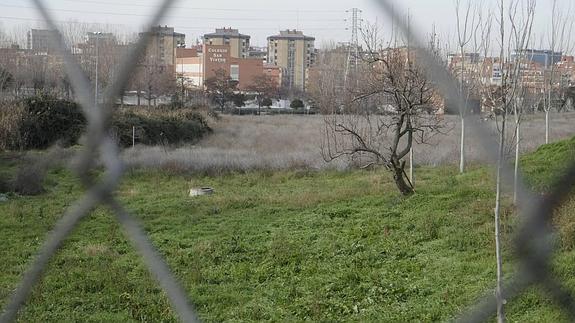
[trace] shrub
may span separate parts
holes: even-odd
[[[240,93],[241,94],[238,94],[234,95],[233,100],[234,105],[237,107],[243,107],[245,106],[245,102],[247,99],[245,95]]]
[[[22,101],[25,111],[25,117],[22,121],[20,129],[20,133],[24,143],[24,149],[45,149],[51,146],[57,142],[64,146],[68,146],[76,144],[84,131],[86,122],[79,105],[74,102],[58,99],[48,96],[37,96],[26,99]]]
[[[272,99],[268,98],[264,98],[262,101],[262,106],[269,107],[270,107],[274,104],[273,103]]]
[[[190,110],[168,111],[161,110],[157,112],[146,110],[138,111],[134,110],[117,113],[114,117],[112,128],[120,146],[127,147],[132,145],[133,127],[135,127],[136,133],[136,141],[138,144],[151,145],[171,145],[185,142],[192,143],[197,141],[212,131],[204,117],[200,114]]]
[[[293,109],[303,109],[305,106],[302,100],[298,99],[295,99],[291,102],[290,107]]]
[[[8,89],[10,85],[14,82],[14,78],[13,75],[2,67],[0,67],[0,90],[4,90]]]
[[[21,104],[16,104],[0,103],[0,150],[14,150],[21,149],[23,145],[23,139],[20,132],[20,127],[24,118],[25,110]]]
[[[33,196],[41,194],[45,191],[43,185],[47,170],[43,162],[35,162],[32,158],[23,162],[22,166],[20,166],[12,183],[12,187],[13,191],[21,195],[29,196]]]
[[[37,96],[0,107],[0,150],[17,150],[46,149],[57,143],[65,147],[76,144],[86,128],[86,122],[79,105],[73,102],[62,100],[47,96]],[[136,127],[137,134],[136,141],[141,144],[150,145],[165,144],[175,144],[185,142],[195,142],[211,131],[205,118],[194,109],[179,109],[175,106],[168,105],[163,108],[153,109],[125,109],[116,111],[112,123],[113,133],[117,138],[120,145],[126,147],[132,145],[132,128]]]
[[[6,177],[5,178],[3,174],[0,174],[0,194],[7,193],[11,191],[11,186],[9,182]]]

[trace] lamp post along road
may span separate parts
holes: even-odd
[[[181,73],[180,77],[181,83],[181,103],[184,104],[186,100],[185,85],[184,73],[185,55],[181,55]],[[179,44],[178,43],[177,48],[186,48],[186,44]],[[176,53],[176,67],[178,62],[177,51]]]
[[[99,32],[94,32],[93,34],[95,35],[96,41],[96,54],[95,75],[95,105],[98,105],[99,98],[98,94],[99,90],[99,42],[100,36],[103,33]]]

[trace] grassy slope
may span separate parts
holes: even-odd
[[[542,191],[548,190],[553,181],[562,174],[566,165],[569,160],[575,160],[575,137],[572,139],[546,145],[540,147],[536,152],[527,155],[522,158],[522,163],[523,171],[527,174],[530,184]]]
[[[191,178],[194,186],[210,185],[217,189],[216,195],[195,200],[186,197],[190,178],[159,173],[136,172],[129,175],[119,193],[123,201],[139,216],[154,241],[184,284],[205,321],[239,320],[398,321],[447,320],[493,287],[495,274],[493,246],[492,210],[493,200],[491,171],[479,167],[462,176],[448,168],[418,170],[420,191],[408,200],[400,198],[385,174],[365,171],[343,173],[321,172],[254,173],[213,178]],[[53,262],[22,315],[21,321],[174,321],[174,317],[163,293],[151,280],[146,270],[112,217],[103,210],[99,210],[79,227]],[[13,197],[9,203],[0,204],[0,304],[4,302],[55,221],[81,191],[78,182],[65,170],[55,170],[49,174],[47,195],[37,197]],[[511,303],[508,310],[511,319],[518,321],[555,321],[565,319],[540,293],[534,291]],[[564,236],[561,255],[557,258],[558,273],[571,287],[575,287],[575,256],[572,251],[573,202],[558,219]],[[545,187],[547,174],[532,163],[544,160],[554,162],[545,148],[524,160],[526,172],[539,187]],[[515,220],[508,204],[504,216],[505,237],[509,243]],[[508,249],[506,271],[509,275],[513,269]],[[563,150],[567,157],[572,148]]]

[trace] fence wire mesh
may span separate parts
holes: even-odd
[[[555,302],[571,317],[575,317],[575,302],[570,291],[563,286],[553,275],[551,260],[553,253],[551,245],[553,234],[552,220],[555,210],[561,206],[569,196],[575,182],[575,161],[571,161],[566,174],[553,185],[549,194],[543,198],[534,194],[529,190],[520,175],[518,190],[518,206],[521,213],[522,224],[515,240],[515,247],[520,263],[520,267],[517,272],[503,287],[503,300],[508,301],[518,296],[528,288],[534,286],[539,286],[548,293]],[[433,53],[426,49],[425,44],[412,28],[405,23],[391,0],[374,0],[389,17],[395,20],[400,30],[413,43],[417,53],[416,63],[423,67],[444,96],[457,104],[460,111],[465,111],[466,107],[462,96],[457,93],[460,84],[447,69],[440,64],[434,57]],[[482,322],[490,319],[497,311],[497,301],[495,296],[487,296],[466,312],[461,314],[458,320],[462,322]],[[475,132],[475,137],[483,147],[489,158],[495,162],[498,156],[498,143],[483,125],[470,118],[470,129]],[[502,179],[512,186],[514,175],[513,170],[503,164]]]
[[[109,121],[115,99],[121,95],[147,45],[150,33],[143,33],[137,43],[124,58],[116,78],[106,90],[101,104],[94,101],[91,83],[68,50],[60,33],[54,45],[63,60],[69,78],[88,122],[86,144],[79,156],[77,171],[87,191],[61,218],[47,238],[29,269],[25,273],[0,317],[0,323],[16,321],[19,312],[24,306],[33,288],[39,281],[49,262],[75,227],[97,207],[101,205],[108,207],[113,212],[129,238],[143,258],[146,265],[167,295],[180,320],[186,322],[199,322],[198,317],[185,292],[138,222],[115,197],[114,193],[123,175],[123,169],[117,145],[109,135]],[[549,194],[544,197],[533,194],[521,179],[519,187],[519,207],[521,214],[522,224],[515,240],[515,245],[520,267],[503,287],[503,297],[507,302],[517,297],[533,285],[545,291],[570,317],[575,318],[575,300],[571,292],[553,274],[551,261],[554,251],[551,245],[553,234],[552,218],[555,210],[561,206],[570,195],[575,182],[575,161],[571,161],[567,173],[554,184]],[[465,109],[465,103],[458,92],[459,83],[447,69],[438,62],[422,40],[404,21],[391,0],[373,0],[394,21],[405,36],[409,38],[417,52],[417,63],[424,68],[445,97],[458,104],[460,111]],[[496,297],[490,294],[458,316],[458,322],[483,322],[493,317],[497,310]],[[485,125],[471,118],[467,122],[491,160],[496,161],[498,156],[497,142]],[[50,30],[58,30],[54,20],[46,8],[43,0],[32,0]],[[163,0],[147,26],[149,30],[158,23],[175,0]],[[102,160],[106,170],[103,179],[98,181],[92,175],[98,159]],[[513,170],[504,166],[502,174],[504,182],[513,183]]]
[[[144,33],[128,54],[124,57],[117,77],[106,90],[101,104],[94,101],[91,84],[79,65],[74,59],[71,53],[67,51],[62,37],[59,32],[54,46],[63,60],[69,78],[88,122],[86,145],[80,156],[77,170],[83,183],[87,189],[87,193],[68,210],[62,219],[60,219],[42,247],[37,257],[13,294],[0,319],[1,323],[14,321],[19,311],[24,305],[34,286],[40,279],[49,262],[72,231],[94,208],[100,205],[107,206],[115,215],[129,238],[143,258],[149,270],[165,292],[181,321],[188,322],[197,322],[198,318],[183,289],[173,275],[165,262],[155,249],[144,231],[138,223],[122,206],[114,197],[114,192],[122,177],[123,169],[116,143],[109,135],[109,119],[115,100],[123,91],[148,43],[150,33]],[[49,29],[58,30],[55,22],[49,13],[42,0],[33,1]],[[147,25],[149,29],[157,24],[172,4],[174,0],[163,0],[152,19]],[[106,171],[102,180],[98,182],[93,176],[91,171],[95,169],[98,158],[103,161]]]

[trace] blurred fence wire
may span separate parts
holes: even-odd
[[[552,242],[553,238],[552,221],[554,211],[562,205],[569,196],[575,182],[575,161],[571,161],[567,174],[557,181],[548,195],[544,197],[537,196],[529,190],[521,178],[519,182],[519,208],[521,215],[522,224],[515,240],[515,247],[520,263],[520,267],[513,277],[503,286],[503,299],[507,302],[518,296],[531,286],[537,286],[546,291],[549,295],[570,317],[575,318],[575,301],[571,292],[559,281],[553,276],[551,261],[553,253]],[[424,42],[404,20],[392,0],[374,0],[386,14],[394,20],[406,38],[410,40],[417,52],[417,58],[416,63],[423,67],[441,92],[447,99],[457,103],[460,111],[464,111],[466,107],[462,96],[457,93],[461,85],[444,66],[436,60],[435,56],[427,47]],[[473,306],[466,312],[459,315],[459,321],[466,322],[485,322],[494,316],[497,311],[497,298],[493,295],[486,297]],[[490,159],[495,162],[498,157],[498,144],[485,126],[470,117],[469,123],[471,129],[475,134],[474,138],[479,141]],[[514,173],[510,167],[503,166],[502,179],[512,186]]]
[[[150,33],[143,33],[138,42],[124,58],[116,78],[106,90],[101,105],[93,101],[94,93],[90,82],[70,52],[66,50],[64,40],[60,34],[54,45],[63,59],[68,76],[88,121],[87,138],[84,150],[80,153],[77,171],[87,190],[86,194],[73,205],[58,222],[44,243],[31,267],[27,270],[0,317],[0,323],[16,321],[18,313],[24,306],[33,288],[40,279],[49,262],[78,223],[85,218],[99,205],[105,205],[111,210],[144,260],[148,268],[167,295],[180,320],[186,322],[198,322],[198,317],[185,292],[153,245],[145,232],[138,223],[117,200],[114,193],[122,177],[123,169],[116,143],[110,136],[109,121],[115,99],[121,95],[147,45]],[[569,196],[575,182],[575,161],[569,167],[567,174],[555,183],[551,192],[543,198],[534,194],[523,184],[519,185],[520,207],[522,211],[522,225],[515,240],[517,253],[521,266],[515,275],[508,281],[503,290],[504,299],[509,301],[535,285],[546,291],[557,304],[571,317],[575,317],[575,301],[572,294],[552,274],[551,260],[553,253],[551,246],[553,213]],[[374,0],[393,20],[414,45],[418,58],[417,63],[424,67],[445,97],[458,103],[460,109],[465,109],[465,105],[457,91],[459,83],[425,46],[425,42],[402,20],[392,0]],[[463,322],[481,322],[489,320],[497,311],[496,297],[491,294],[457,317]],[[471,130],[476,133],[475,138],[480,141],[491,160],[497,160],[497,141],[483,124],[469,120]],[[157,24],[175,0],[162,0],[161,4],[147,25],[149,30]],[[54,30],[58,29],[42,0],[32,0],[49,28]],[[97,181],[92,172],[98,159],[102,160],[106,170],[103,180]],[[513,171],[506,167],[503,171],[503,178],[509,183],[513,183]]]
[[[79,65],[66,47],[62,35],[58,33],[57,39],[53,40],[54,46],[63,60],[69,78],[88,122],[86,144],[79,157],[77,171],[87,190],[86,194],[72,206],[58,222],[41,248],[37,257],[24,276],[11,298],[0,318],[0,323],[15,321],[19,310],[23,307],[33,288],[40,279],[49,262],[78,223],[90,214],[93,209],[103,204],[113,211],[129,238],[143,258],[149,270],[165,292],[182,322],[197,322],[198,318],[183,288],[175,278],[165,262],[153,246],[147,235],[138,223],[122,206],[117,200],[114,193],[122,177],[123,169],[116,143],[110,136],[109,121],[115,100],[123,91],[148,43],[150,33],[143,33],[137,43],[123,59],[116,78],[106,90],[101,104],[95,102],[91,84]],[[48,11],[43,0],[33,0],[35,5],[49,29],[58,30],[55,21]],[[159,24],[161,18],[172,4],[174,0],[163,0],[148,25],[148,30]],[[92,172],[99,158],[107,169],[101,181],[97,181]]]

